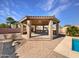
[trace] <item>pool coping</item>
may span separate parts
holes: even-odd
[[[73,51],[72,50],[72,38],[78,38],[79,40],[79,37],[74,37],[66,36],[63,40],[63,42],[62,40],[54,50],[56,52],[67,57],[74,58],[79,58],[79,52]]]

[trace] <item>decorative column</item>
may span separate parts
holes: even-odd
[[[23,24],[21,24],[21,34],[23,34]]]
[[[31,25],[30,20],[27,20],[27,38],[29,39],[31,36]]]
[[[56,26],[56,34],[58,37],[59,31],[59,23],[57,23]]]
[[[49,38],[52,39],[53,39],[53,29],[52,31],[53,26],[53,22],[54,21],[50,20],[49,25]]]
[[[24,32],[27,32],[27,24],[24,24],[25,28]]]

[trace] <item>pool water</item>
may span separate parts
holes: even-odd
[[[72,50],[75,51],[79,52],[79,39],[72,38]]]

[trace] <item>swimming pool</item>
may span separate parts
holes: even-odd
[[[72,50],[75,51],[79,52],[79,39],[73,38],[72,39]]]

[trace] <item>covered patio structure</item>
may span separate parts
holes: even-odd
[[[60,21],[54,16],[28,16],[24,17],[20,22],[21,26],[21,33],[23,34],[25,31],[27,34],[27,38],[30,39],[31,37],[31,32],[36,32],[37,30],[37,26],[41,26],[42,26],[42,31],[47,31],[49,38],[49,39],[53,39],[53,25],[56,24],[56,34],[58,37],[59,31],[59,25]],[[47,30],[45,30],[45,26],[49,26],[47,28]],[[41,27],[40,27],[40,28],[41,28]]]

